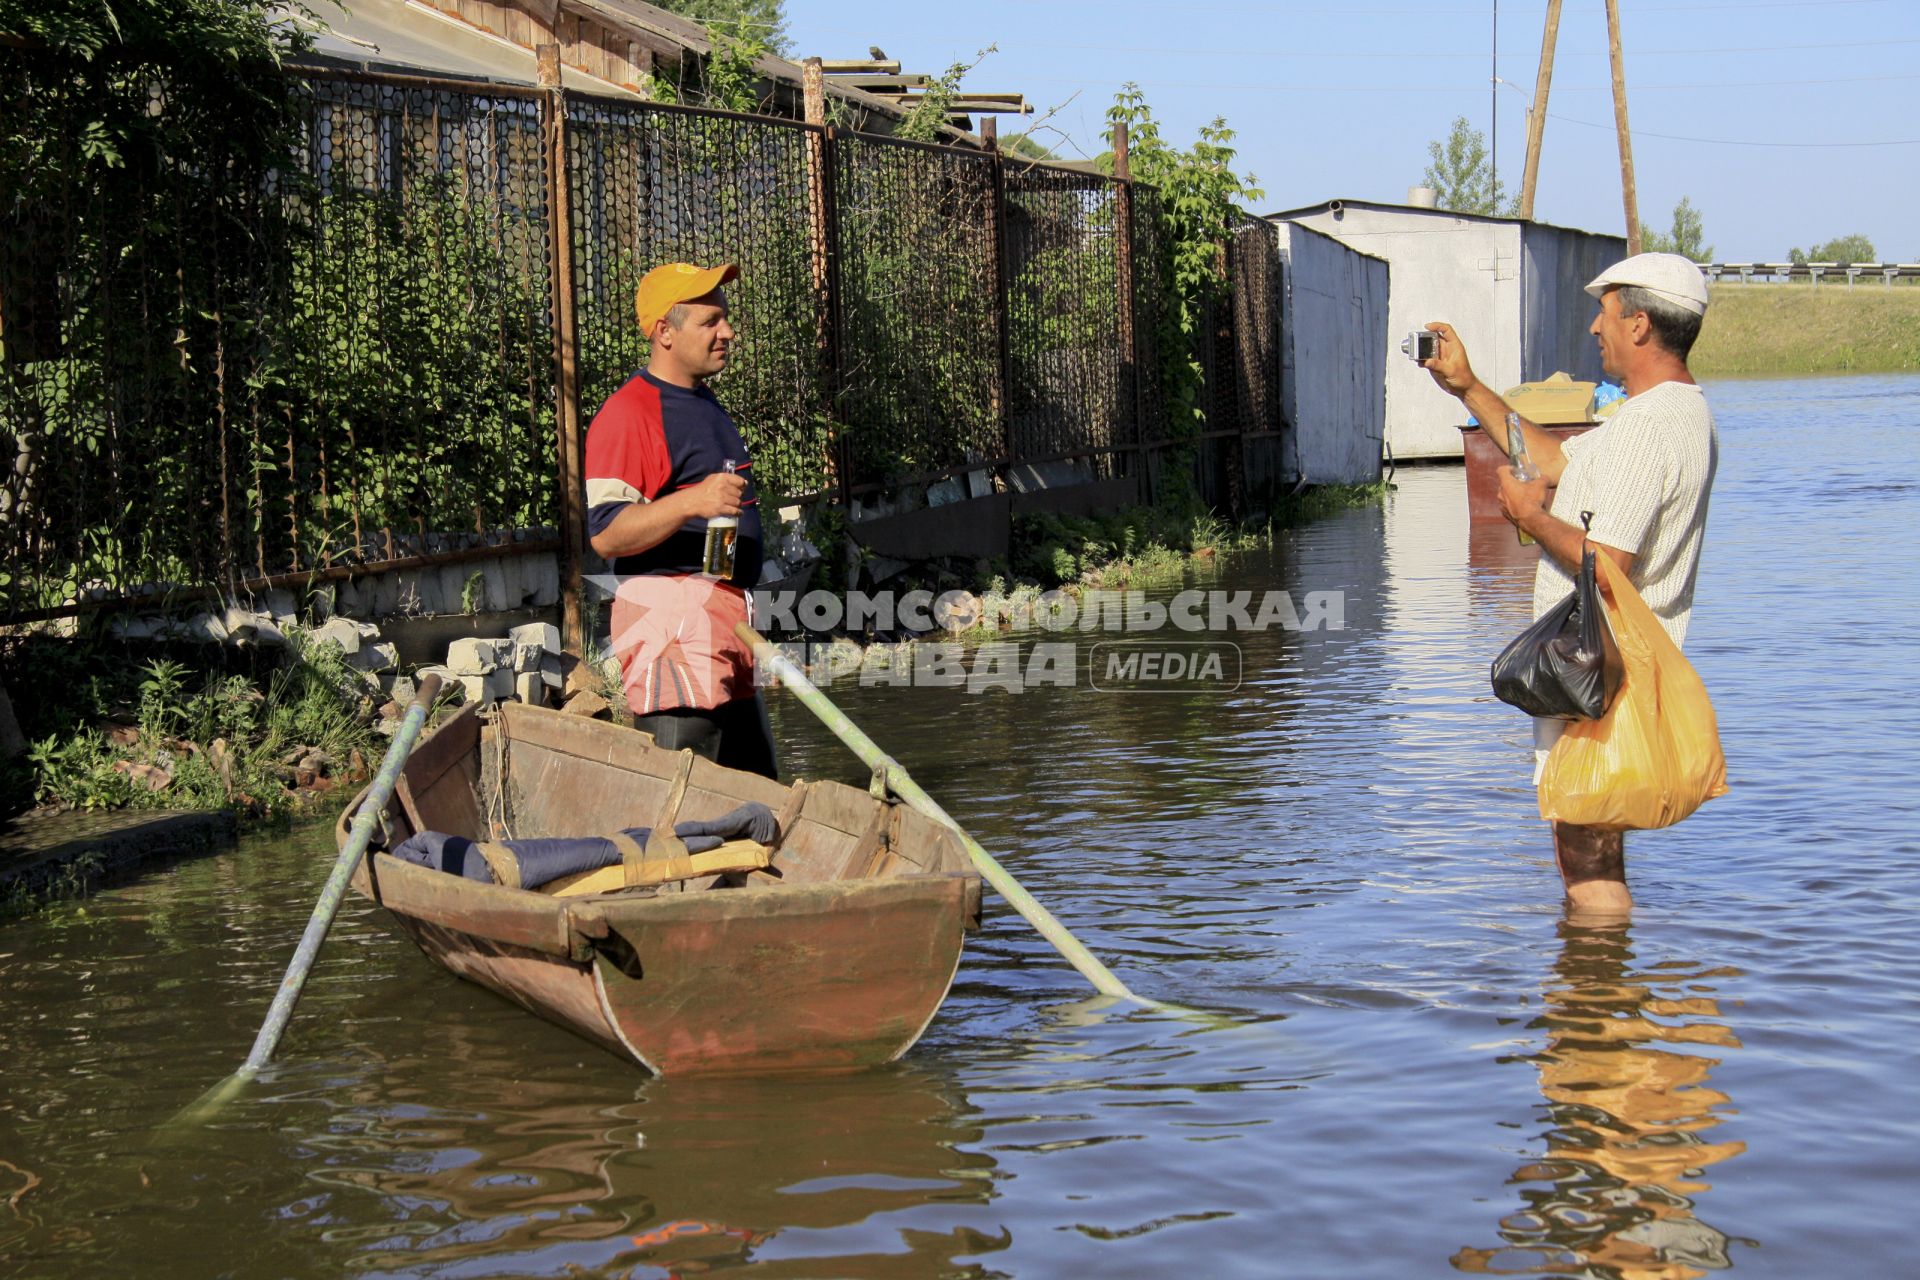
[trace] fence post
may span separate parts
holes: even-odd
[[[996,117],[987,116],[980,123],[980,136],[990,157],[990,184],[987,223],[990,286],[993,291],[996,323],[998,383],[991,398],[991,405],[999,423],[1002,457],[1012,459],[1015,455],[1011,424],[1011,400],[1013,384],[1010,332],[1010,279],[1007,234],[1007,200],[1004,158],[998,146]]]
[[[575,309],[570,181],[566,135],[567,103],[561,77],[558,43],[544,43],[537,50],[538,83],[547,90],[541,106],[547,185],[547,221],[556,400],[558,507],[563,648],[571,655],[583,659],[587,648],[582,603],[585,518],[579,407],[578,342]]]
[[[843,386],[843,372],[840,333],[835,154],[831,129],[826,120],[823,65],[820,57],[809,57],[802,62],[803,112],[807,125],[807,170],[810,255],[816,318],[817,365],[831,437],[827,447],[844,510],[851,518],[851,458],[840,411]]]
[[[1134,265],[1134,202],[1130,166],[1128,126],[1122,121],[1112,124],[1112,146],[1114,155],[1116,280],[1119,329],[1118,338],[1124,386],[1131,402],[1132,442],[1135,447],[1137,490],[1149,505],[1153,502],[1152,468],[1147,450],[1137,325]]]

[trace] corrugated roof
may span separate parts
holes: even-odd
[[[538,84],[535,53],[404,0],[351,0],[351,10],[329,0],[307,0],[314,21],[283,11],[278,17],[299,22],[314,32],[313,50],[293,60],[303,65],[322,65],[368,71],[443,76],[520,85]],[[638,96],[571,68],[562,67],[563,85],[634,97]]]
[[[1316,204],[1262,215],[1267,221],[1287,221],[1344,207],[1353,207],[1381,211],[1538,227],[1588,236],[1609,236],[1616,239],[1623,238],[1613,233],[1604,233],[1507,216],[1479,214],[1461,211],[1362,199],[1332,199]]]
[[[293,60],[301,64],[450,77],[525,85],[538,84],[534,51],[421,5],[401,0],[350,0],[350,7],[333,0],[311,0],[312,23],[292,9],[279,11],[279,19],[299,22],[316,33],[313,51]],[[607,24],[705,57],[712,52],[711,39],[700,24],[637,0],[553,0],[555,13],[568,8]],[[827,79],[824,92],[864,112],[898,121],[905,113],[890,100]],[[754,66],[763,78],[800,94],[804,72],[799,64],[769,54],[756,59]],[[637,94],[594,76],[562,66],[564,86],[637,99]],[[970,133],[947,126],[943,136],[984,146]]]

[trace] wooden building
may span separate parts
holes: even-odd
[[[537,84],[535,50],[546,43],[558,44],[566,87],[631,98],[652,98],[665,86],[681,101],[698,102],[704,93],[713,40],[701,24],[637,0],[346,0],[311,0],[315,47],[295,61],[309,65],[512,84]],[[899,101],[829,76],[825,88],[831,117],[861,132],[888,134],[906,113]],[[800,64],[769,54],[756,59],[760,113],[803,119],[803,73]],[[963,145],[984,145],[960,129],[947,127],[945,140]]]

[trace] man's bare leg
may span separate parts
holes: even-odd
[[[1569,905],[1582,912],[1624,914],[1631,912],[1632,900],[1625,882],[1623,833],[1619,831],[1565,823],[1553,823],[1556,859],[1564,881]]]

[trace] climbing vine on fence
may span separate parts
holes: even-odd
[[[1169,413],[1168,435],[1176,441],[1197,434],[1205,420],[1201,401],[1205,374],[1195,355],[1195,342],[1209,304],[1225,296],[1230,288],[1225,267],[1226,246],[1235,227],[1246,218],[1244,208],[1265,198],[1254,176],[1235,173],[1234,131],[1219,116],[1201,129],[1193,145],[1183,150],[1166,141],[1139,85],[1128,82],[1107,112],[1109,122],[1128,126],[1131,177],[1158,189],[1161,255],[1152,265],[1158,287],[1172,303],[1160,309],[1161,331],[1156,337]],[[1168,471],[1186,476],[1188,468],[1179,466]]]

